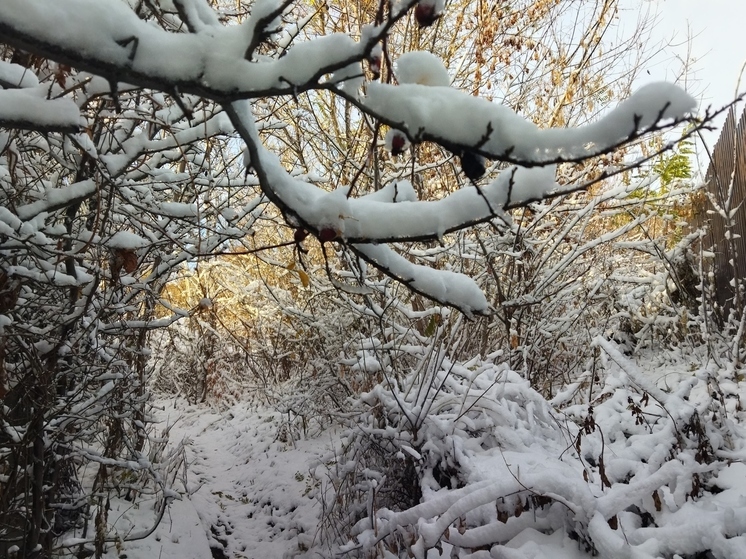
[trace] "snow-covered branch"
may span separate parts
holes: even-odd
[[[367,93],[361,104],[387,122],[405,132],[413,142],[432,141],[444,146],[457,154],[467,149],[488,158],[528,166],[544,165],[561,162],[580,161],[612,151],[644,134],[660,130],[684,121],[696,107],[696,101],[676,85],[665,83],[652,83],[643,87],[606,116],[591,124],[578,128],[558,128],[542,129],[504,106],[449,87],[436,87],[411,83],[395,86],[379,83],[372,83],[367,85]]]
[[[78,107],[71,101],[67,99],[56,99],[50,100],[46,98],[47,89],[39,85],[38,77],[29,69],[17,64],[10,63],[0,60],[0,109],[0,128],[35,130],[43,132],[62,132],[73,133],[79,130],[81,123]]]
[[[404,257],[385,245],[361,244],[356,244],[351,246],[356,254],[390,277],[403,284],[413,291],[422,295],[440,304],[456,308],[471,318],[475,313],[485,315],[490,313],[488,301],[475,281],[465,275],[446,270],[440,270],[412,263]]]
[[[322,242],[345,242],[384,273],[440,303],[453,305],[469,314],[487,312],[486,298],[475,296],[460,276],[416,265],[375,243],[441,240],[444,235],[494,220],[509,225],[509,210],[583,187],[560,187],[555,180],[555,162],[578,162],[612,151],[646,133],[662,130],[689,117],[696,104],[693,99],[673,84],[649,84],[598,121],[580,128],[542,129],[506,107],[452,88],[447,70],[432,53],[410,52],[397,59],[395,76],[398,84],[371,82],[361,89],[365,76],[360,64],[376,50],[380,70],[381,42],[417,2],[412,0],[380,9],[374,21],[361,23],[359,33],[323,33],[291,45],[273,41],[292,3],[288,0],[260,0],[252,5],[250,16],[236,25],[222,25],[217,13],[205,0],[177,0],[168,16],[155,25],[125,3],[115,0],[7,0],[0,5],[0,34],[11,45],[107,79],[117,108],[117,83],[146,88],[171,95],[186,117],[191,120],[189,95],[221,104],[247,146],[248,159],[265,196],[280,209],[291,225],[315,234]],[[393,204],[370,197],[353,198],[348,183],[331,192],[293,176],[259,136],[249,101],[313,91],[328,90],[376,121],[401,131],[414,143],[433,141],[458,156],[470,183],[436,200],[418,200],[412,196]],[[200,137],[232,132],[230,124],[218,115],[160,138],[131,131],[116,140],[100,159],[111,177],[123,172],[142,155],[187,144]],[[198,201],[158,203],[147,199],[130,204],[150,215],[198,222]],[[66,105],[54,114],[59,122],[47,117],[39,119],[49,127],[79,120],[71,100],[39,101]],[[474,181],[484,173],[482,158],[514,163],[484,186]],[[415,9],[417,22],[431,2],[426,2]],[[27,95],[25,91],[0,90],[0,95]],[[442,14],[443,5],[433,6],[433,21]],[[191,243],[180,240],[186,254],[192,254]],[[470,157],[477,169],[468,170]],[[237,238],[232,233],[218,238]],[[132,199],[127,189],[122,197]]]
[[[315,87],[320,78],[364,58],[402,13],[379,28],[371,28],[364,42],[359,42],[340,32],[294,45],[282,58],[272,59],[248,60],[271,23],[286,3],[270,0],[256,3],[250,18],[240,25],[217,28],[209,17],[209,25],[192,26],[194,33],[175,33],[158,28],[143,20],[124,3],[114,0],[63,0],[53,3],[42,0],[6,0],[0,6],[0,36],[8,44],[107,78],[112,83],[128,83],[176,94],[189,93],[222,102],[238,99],[297,93]],[[204,23],[204,10],[182,4],[185,13]]]
[[[257,148],[256,156],[252,158],[266,192],[272,201],[306,228],[320,235],[323,230],[326,240],[341,240],[353,243],[379,243],[383,242],[437,240],[445,234],[496,218],[506,222],[510,221],[505,209],[541,199],[559,188],[554,179],[554,166],[531,169],[512,167],[502,171],[494,181],[483,187],[467,186],[437,201],[417,201],[413,197],[393,205],[367,196],[356,199],[347,197],[348,188],[343,187],[331,192],[324,191],[315,186],[292,177],[284,168],[277,157],[267,150]],[[397,184],[413,193],[411,185],[404,180]]]

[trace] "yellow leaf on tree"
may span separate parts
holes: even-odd
[[[306,272],[302,270],[298,270],[298,274],[302,283],[303,287],[309,287],[310,283],[310,279],[307,273]]]

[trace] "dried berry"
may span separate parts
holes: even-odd
[[[392,146],[391,153],[396,156],[401,154],[406,148],[406,143],[407,145],[406,139],[403,135],[397,134],[392,140]]]
[[[296,243],[299,243],[306,239],[307,235],[308,237],[308,232],[304,229],[300,227],[295,229],[294,234],[294,239]]]
[[[433,25],[441,15],[436,12],[434,4],[420,2],[415,8],[415,18],[420,28],[429,27]]]
[[[385,147],[393,156],[397,156],[403,153],[410,145],[409,141],[404,133],[395,129],[390,129],[386,134],[384,140]]]
[[[322,228],[319,232],[319,238],[322,243],[327,242],[333,241],[338,237],[338,233],[335,229],[326,227],[328,228]]]
[[[461,166],[464,173],[471,181],[477,181],[485,174],[486,168],[485,164],[486,162],[485,158],[478,154],[470,151],[466,151],[461,156]]]
[[[381,61],[381,54],[377,55],[371,55],[368,59],[369,69],[373,75],[373,79],[377,81],[380,77],[382,59]]]

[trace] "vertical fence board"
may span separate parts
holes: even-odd
[[[735,292],[733,286],[746,278],[746,210],[744,202],[746,198],[746,109],[742,114],[737,124],[735,110],[731,108],[718,140],[711,153],[712,158],[705,177],[706,189],[709,198],[700,198],[702,206],[695,213],[695,218],[692,224],[695,228],[705,227],[705,235],[702,240],[704,249],[714,252],[714,257],[706,269],[713,272],[717,301],[724,314],[733,306]],[[716,211],[712,201],[722,208],[726,206],[730,195],[730,202],[728,206],[734,214],[730,228],[724,217]],[[730,230],[731,241],[725,237]]]

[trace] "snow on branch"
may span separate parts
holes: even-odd
[[[74,133],[79,131],[81,120],[78,108],[73,101],[66,99],[47,100],[38,89],[33,89],[22,89],[0,90],[0,127],[7,128],[34,130],[44,132],[57,132]]]
[[[440,304],[456,308],[469,317],[475,314],[489,314],[489,304],[485,296],[474,280],[466,275],[446,270],[435,269],[425,266],[414,264],[386,245],[356,244],[351,247],[356,254],[389,276],[416,292]]]
[[[324,242],[343,241],[379,270],[438,302],[456,307],[468,314],[488,312],[488,304],[474,282],[457,274],[416,265],[377,243],[439,240],[446,234],[494,219],[510,223],[509,209],[567,192],[555,183],[555,162],[580,161],[611,151],[647,132],[659,130],[686,119],[695,106],[694,100],[675,85],[651,83],[597,122],[577,129],[541,129],[508,108],[448,87],[449,75],[431,53],[409,53],[400,57],[396,68],[399,85],[368,83],[363,97],[358,96],[362,74],[360,64],[416,2],[406,0],[362,30],[360,41],[341,32],[319,37],[256,57],[257,48],[276,30],[292,0],[257,0],[245,22],[224,27],[206,0],[175,0],[174,9],[189,32],[171,32],[142,19],[129,5],[118,0],[4,0],[0,5],[0,34],[8,44],[107,78],[115,94],[118,81],[175,95],[192,94],[221,103],[247,145],[248,155],[265,196],[277,205],[292,225],[305,228]],[[372,196],[352,199],[347,184],[330,193],[290,175],[273,152],[263,148],[247,99],[298,93],[314,89],[327,89],[357,106],[361,111],[405,133],[413,141],[434,141],[461,157],[463,169],[467,155],[515,163],[486,185],[468,185],[438,200],[418,201],[413,195],[386,201]],[[2,109],[12,106],[17,126],[49,128],[79,123],[79,114],[72,101],[37,99],[45,108],[32,106],[35,88],[0,91],[0,124],[4,123]],[[171,140],[150,140],[144,135],[135,135],[121,143],[121,149],[100,158],[112,175],[122,172],[139,154],[231,130],[219,115],[202,125],[176,132]],[[177,217],[193,217],[191,207],[181,205]],[[8,95],[20,97],[16,102],[3,102]],[[54,114],[48,108],[56,102]]]
[[[328,193],[293,177],[285,170],[276,156],[261,145],[250,108],[246,102],[237,102],[226,107],[226,111],[247,143],[253,165],[259,175],[266,194],[289,217],[300,225],[314,231],[322,240],[329,231],[334,239],[345,239],[351,242],[356,238],[378,242],[387,238],[403,238],[408,234],[425,238],[441,237],[450,224],[456,225],[462,219],[473,218],[475,213],[487,220],[491,215],[487,197],[474,187],[461,190],[440,202],[412,202],[416,195],[410,184],[404,181],[401,188],[394,182],[381,191],[355,200],[347,199],[344,188]],[[416,265],[386,246],[359,243],[350,245],[359,256],[387,275],[404,284],[413,290],[439,303],[456,308],[468,316],[489,313],[489,305],[484,295],[473,280],[462,274]],[[487,190],[497,204],[508,199],[509,184],[519,169],[500,175],[511,179],[498,180]],[[546,169],[519,171],[536,176],[540,171],[546,178]],[[350,238],[345,234],[349,226]]]
[[[62,188],[53,188],[47,189],[42,199],[36,201],[17,208],[16,212],[19,219],[26,221],[46,212],[52,212],[65,207],[73,203],[87,199],[95,193],[97,188],[96,182],[90,178],[82,181],[71,184]]]
[[[81,117],[77,105],[69,99],[47,99],[47,88],[40,86],[38,77],[29,69],[17,64],[0,61],[0,89],[0,115],[0,127],[50,132],[77,133],[81,125]]]
[[[654,83],[646,85],[597,122],[578,128],[541,129],[506,107],[449,87],[436,87],[411,83],[396,86],[371,82],[367,87],[367,94],[360,104],[386,122],[407,133],[412,141],[433,141],[457,153],[467,148],[489,158],[530,166],[570,161],[579,161],[609,152],[642,135],[684,121],[696,107],[696,101],[676,85],[665,83]]]
[[[267,33],[260,25],[269,25],[286,4],[273,0],[256,3],[251,16],[241,25],[216,27],[199,2],[180,2],[181,12],[193,22],[193,33],[171,33],[144,21],[124,3],[117,0],[61,0],[51,3],[45,0],[4,0],[0,5],[0,36],[9,44],[105,77],[113,83],[123,82],[170,92],[191,93],[221,101],[297,92],[313,87],[321,77],[362,59],[393,23],[393,19],[379,29],[369,30],[363,43],[343,34],[337,33],[300,43],[288,50],[286,55],[276,59],[246,60],[258,44],[256,38]]]
[[[219,19],[214,11],[205,0],[173,0],[174,6],[179,14],[180,18],[185,22],[191,32],[202,31],[210,27],[219,27],[220,23]]]
[[[163,138],[150,138],[145,134],[135,135],[120,143],[120,153],[103,155],[101,159],[106,165],[112,176],[120,173],[138,157],[145,153],[152,153],[190,144],[198,140],[212,137],[216,135],[228,133],[234,131],[224,113],[219,113],[202,121],[193,122],[191,126],[177,129],[176,125],[172,127],[171,134]]]
[[[431,201],[406,201],[394,205],[366,197],[358,199],[346,198],[347,188],[342,188],[330,193],[292,177],[273,154],[262,149],[258,161],[266,176],[266,185],[274,202],[297,219],[305,227],[315,232],[328,231],[327,240],[343,240],[353,243],[437,240],[445,234],[495,218],[510,222],[510,217],[503,211],[506,207],[541,199],[558,187],[554,179],[555,167],[531,168],[512,167],[502,171],[494,181],[483,187],[467,186],[439,200]]]
[[[21,65],[0,60],[0,87],[7,89],[26,88],[35,87],[39,85],[38,77],[29,69]]]

